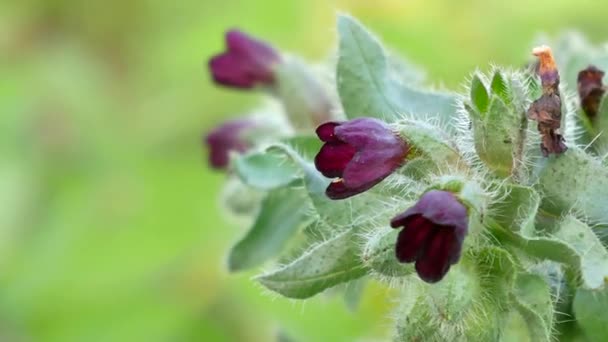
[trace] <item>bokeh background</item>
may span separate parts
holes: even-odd
[[[207,57],[223,49],[223,31],[235,26],[313,61],[323,59],[333,51],[335,13],[350,12],[377,33],[387,44],[427,69],[432,83],[459,90],[461,82],[476,66],[492,63],[521,65],[527,60],[533,39],[539,31],[552,35],[571,27],[582,31],[595,41],[608,40],[608,27],[605,20],[608,3],[599,1],[377,0],[193,0],[175,1],[153,0],[7,0],[0,3],[0,341],[272,341],[279,335],[299,341],[331,341],[376,340],[390,335],[390,303],[386,289],[376,285],[368,288],[357,313],[348,312],[339,296],[320,296],[305,303],[271,296],[250,280],[253,273],[229,275],[225,267],[225,253],[245,228],[224,219],[217,198],[225,175],[206,169],[206,152],[201,145],[201,133],[261,101],[258,95],[215,88],[205,69]]]

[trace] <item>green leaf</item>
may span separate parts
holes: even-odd
[[[347,16],[339,16],[338,21],[339,43],[339,58],[337,68],[337,87],[344,110],[348,118],[365,117],[376,117],[390,121],[394,120],[404,114],[428,115],[439,118],[443,123],[449,123],[455,114],[455,96],[451,94],[434,92],[419,91],[405,85],[392,75],[387,56],[379,41],[368,32],[361,24],[351,17]]]
[[[492,78],[490,87],[492,94],[497,95],[506,105],[511,103],[509,88],[508,84],[505,78],[499,70],[496,70]]]
[[[545,329],[549,332],[553,324],[553,316],[554,310],[551,291],[549,286],[541,276],[525,273],[521,273],[517,276],[514,291],[514,296],[520,304],[525,306],[539,315],[543,320]]]
[[[257,266],[281,252],[291,237],[302,227],[311,221],[309,216],[310,208],[309,200],[304,189],[296,188],[285,188],[271,191],[264,200],[256,221],[247,233],[230,251],[228,263],[230,271],[238,271]]]
[[[593,143],[593,147],[598,155],[603,156],[608,153],[608,101],[606,96],[604,96],[599,107],[597,115],[594,120],[590,122],[585,114],[580,114],[584,117],[580,120],[587,124],[588,124],[586,127],[590,133],[592,139],[593,138],[597,137]],[[592,127],[589,129],[589,123]]]
[[[312,161],[321,148],[323,143],[316,135],[298,135],[293,137],[287,138],[281,141],[292,148],[292,149],[306,160]]]
[[[489,169],[495,172],[498,176],[507,177],[512,174],[514,166],[514,154],[519,142],[522,138],[521,121],[524,114],[515,112],[512,108],[507,106],[503,100],[497,96],[492,96],[487,113],[481,121],[473,120],[473,125],[475,148],[479,157]]]
[[[519,312],[518,310],[511,310],[504,314],[503,315],[503,330],[500,337],[500,342],[534,342],[527,327],[527,323],[523,316]]]
[[[236,159],[233,165],[236,172],[243,182],[248,185],[258,189],[267,190],[275,189],[290,184],[300,177],[300,173],[298,167],[291,161],[275,151],[268,150],[264,152],[255,152],[247,154]]]
[[[576,293],[573,304],[573,309],[577,323],[582,329],[589,341],[604,341],[606,338],[606,328],[608,325],[608,310],[605,309],[608,307],[608,286],[598,290],[594,290],[579,288]]]
[[[545,195],[542,206],[547,211],[559,216],[572,210],[581,214],[587,218],[593,223],[603,223],[608,222],[608,210],[605,209],[608,202],[608,169],[602,165],[599,161],[588,155],[582,150],[572,145],[568,151],[558,156],[547,158],[546,163],[540,173],[538,185],[541,192]]]
[[[410,147],[410,151],[408,155],[408,159],[414,159],[419,157],[427,161],[431,161],[426,166],[432,166],[432,169],[423,170],[428,174],[444,168],[447,164],[454,167],[462,167],[463,163],[461,156],[455,144],[452,140],[449,134],[437,126],[421,120],[416,120],[404,119],[394,123],[395,129]],[[425,164],[418,163],[417,166],[421,167]],[[405,168],[409,167],[406,164]]]
[[[273,272],[260,276],[256,279],[267,288],[288,298],[303,299],[311,297],[327,289],[339,284],[362,277],[367,271],[359,258],[356,237],[352,230],[348,230],[314,247],[292,262]]]
[[[604,246],[589,226],[572,216],[567,216],[559,223],[559,228],[555,236],[568,244],[573,249],[577,252],[580,257],[581,279],[583,285],[587,288],[596,289],[602,287],[608,277],[608,252]]]
[[[507,184],[496,184],[497,196],[501,200],[496,200],[491,203],[488,211],[493,219],[502,226],[525,237],[531,237],[534,233],[534,222],[537,214],[541,199],[539,194],[532,188],[515,184],[505,183]]]
[[[553,233],[541,236],[528,228],[517,229],[517,224],[508,228],[496,229],[500,224],[495,220],[501,213],[495,213],[485,219],[493,234],[504,242],[514,245],[523,250],[529,255],[533,257],[555,261],[567,265],[570,273],[570,280],[576,283],[580,283],[589,288],[597,288],[601,286],[608,275],[608,252],[590,227],[571,215],[566,216],[556,224],[557,227]],[[502,218],[503,225],[510,220],[507,216]]]
[[[473,104],[480,113],[485,113],[487,109],[489,102],[489,97],[487,89],[483,83],[480,79],[478,75],[474,75],[471,82],[470,93],[470,97]]]
[[[503,322],[503,330],[500,339],[501,342],[530,342],[551,341],[550,331],[547,331],[541,316],[536,313],[529,308],[516,301],[512,306],[514,308],[507,313]]]
[[[506,302],[513,289],[517,271],[517,266],[512,256],[504,249],[494,246],[488,246],[474,252],[472,260],[475,260],[475,265],[478,274],[482,274],[481,285],[484,289],[486,293],[490,294],[496,301]]]
[[[411,281],[400,298],[402,302],[402,309],[398,312],[397,329],[397,341],[495,341],[499,331],[498,320],[502,310],[494,297],[482,288],[483,278],[474,265],[475,260],[467,257],[453,267],[440,282],[430,285]]]
[[[413,86],[421,84],[426,80],[426,74],[420,67],[416,65],[408,59],[404,58],[393,51],[388,51],[388,62],[390,70],[390,73],[394,75],[396,79],[397,79],[405,84],[411,85]]]

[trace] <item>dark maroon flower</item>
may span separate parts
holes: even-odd
[[[602,80],[605,73],[601,70],[591,64],[589,67],[579,72],[577,80],[578,86],[578,91],[581,102],[581,106],[588,117],[593,118],[597,115],[601,101],[605,91]]]
[[[259,40],[255,39],[240,31],[236,30],[232,30],[227,32],[225,36],[227,51],[213,57],[209,61],[209,68],[216,83],[226,86],[237,88],[252,88],[258,85],[271,85],[274,81],[274,68],[276,64],[280,63],[281,59],[280,55],[269,45]]]
[[[315,158],[315,166],[325,177],[336,178],[328,187],[326,191],[327,196],[332,199],[342,199],[350,197],[365,191],[377,184],[402,165],[409,150],[408,145],[383,122],[379,120],[370,118],[360,118],[341,123],[335,122],[328,122],[319,126],[316,131],[319,138],[325,143]]]
[[[468,221],[467,208],[450,192],[437,190],[433,190],[424,194],[415,205],[391,220],[391,227],[396,228],[403,227],[396,242],[396,258],[403,263],[415,262],[415,268],[420,278],[429,283],[435,283],[442,279],[453,264],[457,263],[460,257],[463,242],[468,230]]]
[[[205,136],[206,143],[209,148],[209,163],[213,168],[220,169],[225,169],[229,163],[229,151],[244,152],[250,147],[250,143],[244,137],[247,131],[255,127],[256,123],[250,119],[235,119],[237,120],[228,121],[217,127]]]

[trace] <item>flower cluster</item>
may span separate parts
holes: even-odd
[[[325,191],[328,198],[335,200],[342,200],[368,191],[405,164],[410,148],[409,144],[390,126],[381,120],[365,117],[343,122],[329,121],[317,126],[316,133],[323,145],[314,160],[316,169],[325,176],[333,179]],[[451,193],[432,191],[425,194],[417,204],[392,220],[391,225],[396,228],[404,226],[395,247],[397,260],[405,263],[416,262],[416,269],[421,279],[430,282],[439,281],[447,272],[450,266],[458,261],[463,240],[467,230],[466,208]],[[223,86],[245,89],[261,86],[275,86],[275,68],[283,59],[271,46],[235,29],[226,33],[227,51],[210,59],[209,68],[216,83]],[[245,152],[253,146],[246,138],[247,133],[255,129],[256,121],[246,119],[237,119],[223,124],[206,135],[205,140],[209,148],[209,163],[213,168],[224,169],[229,165],[229,152]]]
[[[528,70],[494,67],[490,72],[474,71],[464,95],[427,89],[355,19],[344,15],[338,19],[339,49],[334,78],[321,74],[327,69],[314,67],[257,39],[235,30],[226,33],[226,50],[208,60],[209,71],[218,86],[264,92],[271,106],[253,115],[223,123],[205,135],[211,168],[225,170],[231,186],[223,203],[228,213],[248,220],[252,227],[234,244],[227,259],[229,271],[236,272],[279,260],[281,265],[255,278],[266,288],[288,298],[307,299],[335,286],[355,282],[368,275],[390,283],[406,277],[402,303],[398,315],[396,339],[400,341],[425,340],[509,340],[527,336],[536,341],[552,341],[554,332],[574,328],[572,339],[605,340],[601,325],[585,325],[586,316],[601,315],[606,305],[606,280],[608,276],[607,236],[597,229],[607,220],[608,185],[608,117],[603,80],[608,51],[596,50],[580,56],[581,48],[562,55],[568,44],[560,44],[555,56],[548,46],[535,47],[536,68]],[[555,320],[558,309],[578,321],[565,326]],[[561,96],[578,90],[580,105]]]

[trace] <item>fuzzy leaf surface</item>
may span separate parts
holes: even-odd
[[[238,271],[257,266],[280,253],[293,235],[302,227],[311,222],[309,215],[310,209],[310,202],[304,189],[298,188],[282,188],[269,193],[263,201],[260,211],[253,225],[246,234],[230,251],[228,264],[231,271]]]
[[[580,288],[577,291],[574,299],[573,308],[577,323],[581,328],[589,341],[603,341],[606,337],[606,328],[608,325],[608,312],[606,309],[608,306],[608,286],[601,289],[595,290]]]
[[[602,165],[599,161],[588,155],[581,149],[571,146],[568,151],[559,156],[548,158],[541,172],[538,185],[541,192],[545,194],[542,206],[548,211],[557,215],[567,212],[573,209],[587,217],[593,223],[601,223],[608,222],[608,210],[605,209],[608,202],[608,169]]]
[[[366,274],[367,270],[362,263],[358,253],[357,243],[353,231],[348,230],[316,246],[291,263],[273,272],[261,276],[256,279],[267,288],[288,298],[303,299],[311,297],[329,288],[348,281],[359,278]]]
[[[435,92],[421,91],[404,84],[392,74],[387,55],[380,42],[357,21],[351,17],[342,15],[338,19],[339,47],[339,58],[337,68],[337,84],[340,97],[346,115],[350,119],[363,116],[380,118],[391,122],[403,114],[427,115],[438,118],[445,123],[449,123],[454,115],[455,111],[455,98],[453,94]]]
[[[278,188],[289,184],[299,178],[298,167],[284,156],[274,151],[268,151],[262,152],[256,152],[245,155],[235,160],[234,167],[237,174],[244,183],[255,188],[263,190],[269,190]]]

